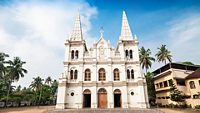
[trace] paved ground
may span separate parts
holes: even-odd
[[[0,108],[0,113],[43,113],[44,111],[53,110],[54,108],[54,106],[38,106],[40,107],[36,106],[32,106],[34,107],[25,107],[11,108]]]
[[[163,111],[165,113],[200,113],[200,111],[196,111],[192,109],[174,109],[164,108],[160,108],[160,111]]]
[[[45,113],[157,113],[159,112],[155,109],[122,109],[118,108],[120,109],[71,109],[59,110],[55,109],[57,110],[51,110],[43,112]],[[159,113],[164,113],[160,111]]]
[[[55,113],[55,112],[56,111],[56,113],[66,113],[66,112],[69,113],[87,113],[88,109],[85,109],[81,111],[85,111],[84,112],[80,112],[81,110],[78,111],[76,110],[69,109],[65,110],[55,110],[55,109],[55,106],[43,106],[37,107],[33,106],[35,107],[27,107],[11,108],[6,108],[4,109],[0,108],[0,113]],[[200,113],[200,111],[196,111],[189,109],[176,109],[160,108],[162,109],[157,109],[143,110],[139,109],[132,111],[129,109],[128,111],[124,110],[116,109],[113,110],[113,113],[163,113],[161,112],[166,113]],[[105,110],[101,109],[103,110],[94,110],[94,108],[91,112],[91,108],[89,113],[110,113],[110,110],[109,109]]]

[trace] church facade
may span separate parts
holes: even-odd
[[[123,12],[122,19],[121,36],[120,34],[116,49],[110,45],[110,42],[105,40],[103,35],[103,31],[101,31],[101,35],[99,40],[93,44],[93,46],[88,50],[86,43],[82,34],[80,15],[77,16],[72,34],[69,38],[65,43],[65,50],[64,71],[62,75],[59,79],[59,82],[56,108],[60,109],[71,108],[115,108],[119,107],[124,108],[147,108],[149,104],[148,105],[147,89],[145,80],[141,72],[140,64],[139,60],[138,43],[137,36],[133,36],[129,25],[127,17],[125,12]]]

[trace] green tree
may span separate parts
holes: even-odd
[[[189,61],[184,61],[186,62],[182,62],[182,64],[189,65],[195,65],[193,63]]]
[[[7,98],[6,103],[7,103],[10,91],[10,87],[12,83],[12,82],[17,81],[18,81],[20,77],[24,77],[24,74],[28,73],[27,72],[27,70],[23,68],[23,65],[27,62],[21,61],[22,60],[18,57],[14,57],[13,61],[9,60],[8,62],[8,66],[6,67],[7,69],[6,73],[6,77],[8,80],[9,85],[7,94]]]
[[[156,100],[156,96],[155,91],[154,82],[152,73],[148,72],[145,76],[146,80],[148,93],[149,101],[150,105],[154,105]]]
[[[45,80],[45,84],[46,84],[50,85],[52,82],[52,80],[50,76],[48,76]]]
[[[155,56],[157,57],[157,61],[160,62],[164,62],[166,65],[167,60],[170,62],[172,62],[172,57],[171,53],[166,47],[166,45],[161,45],[160,49],[159,47],[158,50],[158,51],[156,55]]]
[[[182,92],[177,89],[176,85],[172,82],[170,85],[170,99],[173,101],[177,102],[179,105],[180,102],[184,102],[185,100],[183,94],[182,96]]]
[[[8,54],[2,53],[0,51],[0,79],[2,79],[2,78],[5,74],[6,70],[5,65],[6,61],[5,60],[6,57],[10,57],[9,56]]]
[[[58,87],[58,81],[56,80],[54,80],[51,86],[51,96],[53,103],[56,103],[56,100],[57,96],[56,95]]]
[[[46,104],[46,102],[49,102],[49,104],[52,99],[51,91],[51,87],[48,85],[45,84],[43,85],[41,91],[42,89],[41,94],[42,92],[41,96],[42,95],[40,98],[40,104]]]
[[[149,55],[151,55],[151,53],[150,49],[145,50],[144,46],[143,48],[142,46],[140,50],[139,48],[139,52],[140,64],[142,65],[142,69],[146,68],[144,69],[146,69],[146,74],[147,72],[147,70],[151,67],[152,63],[152,61],[155,61],[155,59]]]
[[[39,77],[33,78],[32,84],[31,82],[30,88],[33,89],[34,93],[35,91],[35,103],[38,103],[38,101],[40,102],[41,97],[42,93],[42,91],[41,93],[43,84],[42,82],[45,80],[43,79],[42,78],[38,76]],[[38,99],[39,99],[40,100],[38,100]]]
[[[17,86],[17,87],[16,91],[19,92],[21,91],[21,85]]]

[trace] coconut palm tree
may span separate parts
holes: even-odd
[[[32,83],[31,81],[30,89],[31,88],[35,91],[39,91],[41,88],[43,84],[42,82],[45,81],[40,77],[39,76],[35,78],[34,76]]]
[[[8,57],[9,57],[9,55],[4,53],[0,53],[0,80],[5,74],[6,69],[4,65],[6,63],[5,58]]]
[[[18,57],[14,57],[14,60],[13,61],[9,60],[8,63],[9,65],[6,67],[8,72],[7,75],[9,78],[11,82],[18,81],[20,77],[24,77],[24,73],[25,75],[28,71],[27,70],[23,68],[23,65],[27,63],[23,61],[20,61],[22,60]]]
[[[40,93],[40,95],[39,95],[39,102],[40,102],[41,94],[42,92],[41,91],[42,91],[42,86],[43,86],[43,83],[42,82],[45,80],[41,78],[39,76],[35,78],[33,78],[34,80],[32,82],[30,86],[30,88],[32,88],[35,91],[35,96],[36,96],[36,98],[35,98],[35,103],[37,103],[37,92],[39,92]],[[40,92],[39,91],[40,91]]]
[[[157,49],[159,50],[157,54],[155,56],[157,57],[157,61],[160,62],[164,62],[166,65],[167,60],[170,62],[172,62],[172,57],[171,53],[166,47],[166,45],[161,45],[161,47]]]
[[[52,83],[52,80],[50,76],[48,76],[45,81],[45,84],[49,84],[48,85]]]
[[[7,92],[8,86],[7,88],[8,84],[8,83],[6,79],[5,78],[6,69],[5,65],[6,63],[5,58],[10,56],[4,53],[1,53],[0,51],[0,99],[4,97],[7,98],[5,96]]]
[[[145,50],[144,46],[143,48],[142,46],[140,50],[139,48],[139,52],[140,64],[142,65],[142,69],[146,68],[144,69],[146,69],[146,74],[147,72],[147,70],[151,67],[152,63],[152,61],[155,61],[155,59],[149,55],[151,55],[151,53],[150,49]]]
[[[23,68],[23,65],[27,62],[21,61],[22,60],[18,57],[14,57],[13,61],[10,60],[6,63],[8,63],[8,66],[5,68],[7,68],[6,73],[6,75],[5,75],[8,80],[9,85],[7,95],[7,99],[6,103],[7,103],[10,91],[10,89],[12,82],[17,81],[18,81],[20,77],[24,77],[24,74],[28,73],[27,72],[27,70]]]

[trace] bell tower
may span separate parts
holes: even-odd
[[[122,53],[120,53],[122,59],[120,60],[126,60],[124,61],[128,60],[139,61],[138,48],[138,41],[136,37],[136,35],[133,37],[131,29],[129,25],[127,17],[125,11],[123,11],[122,17],[122,21],[121,32],[117,46],[117,50]]]
[[[66,40],[65,44],[66,48],[65,53],[65,62],[74,61],[83,61],[84,52],[88,50],[87,49],[85,41],[83,38],[81,23],[80,14],[78,13],[77,17],[76,17],[73,30],[68,40]]]

